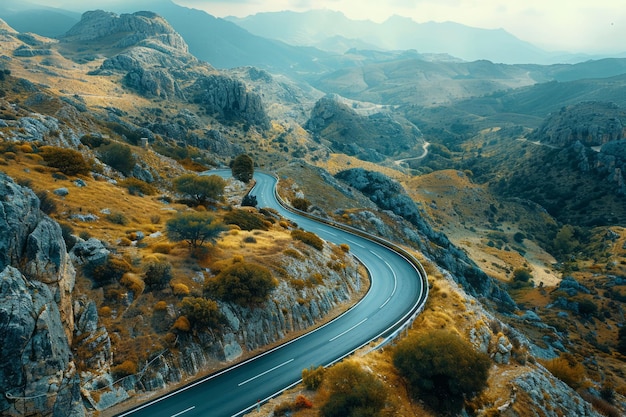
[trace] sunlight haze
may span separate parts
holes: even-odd
[[[266,1],[253,0],[173,0],[180,5],[203,10],[216,17],[236,16],[241,17],[263,12],[272,12],[288,10],[300,12],[318,9],[338,10],[353,19],[381,22],[394,15],[408,17],[419,23],[451,21],[473,27],[489,29],[503,29],[523,40],[547,50],[594,54],[616,54],[626,52],[623,39],[626,39],[626,8],[621,0],[598,0],[591,2],[584,0],[529,0],[516,2],[503,0],[394,0],[383,2],[376,0],[273,0]],[[88,3],[83,0],[40,0],[32,2],[58,7],[65,7],[81,11],[89,9]],[[121,3],[117,0],[105,1],[110,4]]]

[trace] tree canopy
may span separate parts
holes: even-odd
[[[465,398],[471,398],[487,386],[488,372],[492,362],[487,355],[476,351],[470,343],[463,340],[457,335],[446,330],[435,330],[424,335],[408,337],[399,343],[394,353],[393,358],[394,365],[408,382],[413,394],[423,400],[436,411],[446,414],[455,415],[462,410]]]
[[[191,247],[195,248],[201,246],[206,242],[214,243],[221,232],[226,230],[224,224],[217,220],[210,213],[204,212],[192,212],[188,213],[178,213],[171,219],[166,222],[166,232],[169,239],[176,242],[181,241],[186,241]]]
[[[245,154],[241,154],[234,159],[231,164],[232,176],[237,179],[247,184],[253,178],[254,170],[254,163],[251,157]]]
[[[212,295],[225,301],[230,301],[243,306],[255,303],[260,303],[265,301],[272,290],[277,287],[277,282],[272,276],[270,271],[266,268],[260,265],[242,262],[237,262],[220,273],[213,279],[209,280],[206,284],[206,290]]]
[[[376,376],[360,367],[357,363],[348,360],[335,365],[326,371],[323,380],[323,386],[328,390],[330,395],[327,402],[321,407],[320,415],[324,417],[375,417],[380,415],[385,406],[387,398],[387,392],[385,386]]]
[[[208,175],[184,174],[174,180],[174,186],[175,190],[185,195],[194,200],[197,205],[204,205],[210,201],[217,201],[222,198],[226,184],[225,180],[216,175]]]

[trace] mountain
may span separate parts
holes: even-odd
[[[0,17],[9,25],[19,32],[32,32],[47,37],[55,37],[60,35],[80,20],[80,14],[75,12],[59,8],[46,7],[33,2],[14,0],[5,0],[0,5]]]
[[[207,62],[217,68],[231,68],[248,65],[255,66],[275,72],[291,74],[324,72],[327,68],[319,63],[320,59],[328,57],[328,53],[313,48],[292,46],[282,42],[253,35],[231,22],[214,17],[203,11],[180,6],[169,0],[134,0],[121,2],[117,1],[113,2],[100,0],[81,5],[79,10],[83,12],[98,9],[127,14],[139,11],[151,11],[163,16],[185,40],[191,53],[199,59]],[[20,20],[20,31],[39,33],[43,30],[50,36],[61,36],[77,22],[73,19],[60,20],[51,18],[55,26],[50,28],[38,20],[28,19]],[[29,9],[22,12],[24,16],[49,15],[52,11],[33,2]],[[7,4],[0,6],[0,17],[7,17],[7,23],[16,19]],[[66,12],[73,17],[77,14]]]
[[[369,21],[356,21],[349,19],[339,12],[319,10],[299,13],[289,11],[269,13],[260,13],[243,18],[228,17],[228,19],[256,35],[296,45],[321,47],[328,43],[328,39],[339,36],[346,40],[355,40],[351,47],[359,47],[364,41],[381,49],[392,50],[415,49],[422,53],[447,53],[468,61],[484,59],[506,63],[553,63],[550,54],[526,42],[520,40],[502,29],[493,30],[474,28],[451,22],[438,23],[434,22],[418,23],[408,18],[397,16],[393,16],[380,24]]]

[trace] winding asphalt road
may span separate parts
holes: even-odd
[[[192,383],[182,388],[119,415],[137,417],[144,416],[185,417],[200,416],[221,417],[238,416],[250,410],[300,381],[302,370],[311,366],[330,365],[372,341],[396,332],[422,309],[427,297],[426,278],[419,268],[402,255],[386,246],[339,228],[294,213],[282,207],[278,202],[275,195],[276,178],[270,175],[256,172],[254,176],[257,184],[251,193],[257,197],[258,207],[270,207],[278,211],[280,215],[295,222],[303,229],[314,232],[323,239],[338,244],[345,243],[349,245],[351,252],[365,264],[371,275],[371,287],[366,296],[355,306],[335,320],[305,335],[251,359]],[[220,175],[230,175],[230,171],[220,171]]]

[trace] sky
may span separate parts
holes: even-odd
[[[342,12],[351,19],[366,20],[381,22],[393,15],[407,16],[420,23],[432,21],[439,22],[451,21],[474,27],[490,29],[503,29],[523,40],[550,51],[559,51],[606,54],[626,52],[626,0],[621,0],[173,0],[176,4],[203,10],[216,17],[234,16],[244,17],[255,13],[287,10],[300,11],[315,9],[328,9]],[[85,5],[85,0],[31,0],[35,2],[56,5],[78,3]]]

